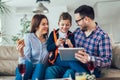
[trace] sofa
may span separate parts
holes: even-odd
[[[15,80],[15,76],[14,78],[15,74],[15,69],[18,63],[18,56],[19,56],[15,46],[0,46],[0,80]]]
[[[110,68],[103,68],[102,71],[102,76],[100,77],[120,77],[120,44],[113,44],[112,42],[112,63]]]
[[[0,80],[15,80],[15,70],[18,63],[18,56],[19,56],[15,46],[0,46]],[[103,68],[102,71],[102,77],[119,77],[120,75],[120,45],[118,44],[113,44],[112,47],[112,51],[113,55],[112,64],[110,68]]]

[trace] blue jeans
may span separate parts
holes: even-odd
[[[46,68],[43,64],[37,63],[39,64],[32,64],[31,62],[27,61],[25,62],[26,66],[26,71],[24,76],[24,80],[33,79],[31,80],[36,80],[36,79],[40,80],[44,79],[44,73],[45,75],[44,71],[45,73],[45,68]],[[16,69],[16,79],[14,80],[22,80],[22,77],[20,73],[19,74],[18,66]]]
[[[70,68],[76,72],[82,72],[80,73],[84,72],[87,72],[88,74],[87,66],[84,64],[78,61],[73,61],[69,62],[69,64]]]
[[[74,76],[74,71],[67,67],[65,67],[54,65],[55,66],[51,66],[46,69],[45,78],[46,79],[60,78],[66,78],[70,76],[68,75]]]
[[[69,61],[63,61],[60,59],[60,55],[58,53],[57,59],[56,57],[55,65],[59,66],[68,67],[69,67]]]
[[[70,74],[73,80],[74,78],[75,80],[75,73],[78,72],[83,73],[81,72],[90,73],[88,69],[87,70],[87,65],[85,64],[83,64],[79,62],[73,62],[75,61],[69,63],[69,67],[65,67],[57,66],[58,65],[51,66],[46,69],[45,78],[46,79],[60,78],[65,78],[69,77]],[[98,69],[96,68],[94,72],[94,73],[96,76],[97,77],[101,76],[100,75],[100,73]]]
[[[80,62],[76,61],[73,61],[69,63],[70,68],[73,70],[74,70],[74,72],[79,72],[80,73],[84,72],[88,74],[90,74],[90,71],[88,69],[87,64],[84,64]],[[101,76],[101,72],[99,68],[95,68],[94,71],[94,73],[93,74],[97,77],[95,78],[99,78]],[[74,74],[75,74],[76,73],[74,73]]]

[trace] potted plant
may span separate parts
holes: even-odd
[[[3,2],[0,0],[0,14],[10,13],[8,12],[10,12],[9,7],[10,6],[6,5],[6,1]]]
[[[20,20],[20,24],[22,27],[22,28],[19,33],[16,34],[18,35],[14,35],[12,36],[12,40],[15,44],[16,40],[23,38],[26,33],[29,33],[30,29],[30,23],[32,22],[27,19],[27,15],[25,14],[23,18]]]
[[[3,2],[0,0],[0,20],[1,22],[1,18],[2,14],[8,14],[10,12],[9,7],[10,6],[6,5],[6,1]],[[3,31],[1,29],[0,34],[0,44],[2,44],[2,40],[8,43],[9,41],[7,37],[7,34]],[[0,25],[1,25],[1,24],[0,23]],[[1,28],[1,27],[0,26],[0,28]]]
[[[9,43],[9,39],[7,37],[8,33],[7,35],[4,31],[0,31],[0,44],[2,44],[2,40],[3,41],[7,43]]]

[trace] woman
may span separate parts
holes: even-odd
[[[24,80],[32,79],[33,80],[42,80],[44,77],[44,72],[46,71],[44,71],[48,64],[48,54],[46,42],[49,29],[48,28],[48,20],[46,16],[45,15],[37,14],[33,16],[31,24],[31,29],[30,33],[28,33],[25,37],[23,41],[18,41],[17,46],[18,51],[20,56],[19,57],[19,64],[24,63],[25,63],[26,67],[25,75],[24,76]],[[22,78],[22,77],[17,67],[16,70],[16,80],[21,80]]]

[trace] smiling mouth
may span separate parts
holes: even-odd
[[[69,30],[64,29],[66,30],[62,30],[63,32],[67,32]]]
[[[48,32],[48,28],[46,28],[43,30]]]

